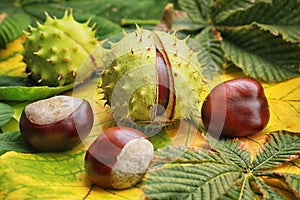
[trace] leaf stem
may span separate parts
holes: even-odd
[[[244,179],[241,187],[241,191],[238,199],[241,200],[243,199],[243,192],[245,189],[246,182],[248,178],[248,176],[244,176]]]
[[[82,200],[86,200],[87,199],[94,188],[95,186],[95,184],[91,184],[90,188],[86,195],[84,196]]]
[[[161,21],[159,20],[149,20],[133,19],[128,19],[122,18],[120,24],[121,22],[121,26],[131,25],[135,24],[144,25],[155,25],[159,23]]]

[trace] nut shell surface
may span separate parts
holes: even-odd
[[[20,120],[20,130],[23,137],[25,141],[35,149],[42,152],[55,151],[60,151],[69,149],[79,144],[90,132],[93,126],[94,120],[93,112],[91,107],[88,101],[82,99],[82,101],[78,107],[71,113],[64,118],[50,123],[43,124],[39,124],[29,119],[25,108],[22,113]]]
[[[221,135],[233,137],[245,137],[259,132],[265,128],[269,120],[270,116],[268,102],[261,84],[256,80],[248,78],[237,78],[222,83],[213,88],[207,97],[206,97],[201,110],[202,119],[205,126],[208,130],[208,132],[216,136]]]
[[[85,157],[85,169],[90,181],[101,187],[115,189],[125,189],[133,186],[140,181],[153,156],[153,146],[144,134],[137,130],[132,128],[122,127],[119,126],[108,129],[105,133],[101,134],[91,145],[88,150]]]

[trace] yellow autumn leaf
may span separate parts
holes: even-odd
[[[270,84],[265,86],[265,92],[269,102],[271,114],[270,118],[270,122],[268,126],[264,132],[269,132],[279,130],[285,130],[293,132],[300,132],[300,123],[299,125],[300,117],[300,77],[276,84]]]
[[[0,75],[12,76],[21,77],[26,77],[25,69],[26,65],[22,61],[23,55],[22,57],[21,52],[23,49],[23,42],[25,41],[25,37],[21,37],[7,45],[6,49],[0,50],[0,68],[1,70]]]
[[[110,190],[93,187],[86,177],[84,170],[84,161],[85,149],[79,145],[78,147],[70,151],[59,153],[24,154],[13,152],[5,154],[1,157],[0,176],[0,180],[1,188],[0,193],[1,199],[11,200],[20,199],[100,199],[124,199],[125,196],[128,199],[142,195],[141,190],[135,187],[127,190],[119,191]]]

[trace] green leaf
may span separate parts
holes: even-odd
[[[237,12],[224,21],[220,23],[220,25],[233,26],[238,26],[243,25],[250,24],[254,22],[260,27],[264,30],[270,31],[273,35],[282,35],[283,39],[290,42],[299,43],[300,39],[299,30],[300,32],[300,14],[299,16],[300,8],[299,6],[300,2],[299,0],[288,1],[278,0],[273,0],[273,3],[260,3],[252,4],[256,5],[248,9],[241,12]],[[220,22],[221,20],[217,21]]]
[[[156,150],[164,147],[170,144],[171,142],[170,138],[167,134],[164,128],[163,130],[162,130],[158,133],[151,137],[149,137],[150,140],[153,145],[153,146],[155,149]],[[145,132],[143,133],[147,133],[149,132]]]
[[[169,1],[164,0],[160,1],[151,0],[147,1],[131,0],[130,3],[126,1],[120,0],[113,0],[115,1],[105,0],[98,1],[92,0],[75,0],[71,1],[67,0],[58,1],[46,0],[27,0],[29,1],[20,2],[21,6],[27,13],[40,19],[43,19],[43,14],[44,10],[48,10],[51,15],[55,15],[58,17],[63,14],[64,10],[71,8],[76,12],[84,14],[92,14],[100,16],[104,16],[106,19],[110,20],[115,23],[119,23],[122,18],[148,19],[150,18],[159,19],[163,8]],[[151,12],[146,12],[150,8],[151,8]]]
[[[35,81],[22,77],[12,76],[0,75],[0,87],[5,86],[28,86],[26,87],[34,86],[37,84],[33,82]]]
[[[40,86],[27,87],[25,86],[0,86],[0,100],[5,101],[21,101],[32,100],[36,100],[49,97],[60,93],[64,92],[73,88],[73,84],[70,84],[70,85],[54,87]]]
[[[254,26],[243,26],[245,27],[232,28],[228,28],[221,31],[223,39],[224,48],[227,59],[243,70],[245,74],[257,79],[262,79],[268,82],[277,82],[292,78],[300,75],[299,69],[300,67],[300,46],[285,42],[279,37],[277,37],[268,32],[263,31]]]
[[[192,147],[191,148],[178,146],[174,146],[170,145],[162,149],[158,149],[158,151],[154,160],[150,168],[155,169],[163,167],[171,162],[174,164],[179,163],[191,164],[196,163],[196,164],[209,162],[214,163],[219,163],[217,164],[223,163],[225,162],[223,156],[222,158],[219,154],[215,154],[204,149],[200,149]]]
[[[285,164],[289,161],[299,158],[300,146],[300,137],[287,132],[278,132],[270,134],[264,145],[261,145],[260,151],[252,162],[250,152],[247,151],[244,144],[234,139],[222,140],[217,140],[210,137],[207,138],[208,142],[212,145],[212,150],[182,147],[168,147],[159,151],[150,169],[146,175],[143,189],[147,199],[153,199],[228,199],[251,200],[257,197],[262,197],[266,199],[282,199],[281,195],[272,188],[265,183],[263,178],[274,177],[281,180],[280,177],[274,175],[274,172],[266,171]],[[290,178],[290,188],[284,188],[289,195],[294,196],[292,190],[298,192],[299,175]]]
[[[220,33],[215,30],[212,30],[208,28],[205,28],[205,29],[195,36],[195,40],[202,46],[206,53],[206,54],[202,53],[199,57],[199,60],[202,64],[202,62],[209,63],[213,63],[215,64],[211,66],[215,68],[207,70],[211,72],[219,73],[222,71],[223,65],[225,62],[225,54],[223,50],[221,42]]]
[[[222,196],[217,199],[219,200],[253,200],[255,195],[251,188],[249,181],[249,179],[247,176],[243,175],[243,176],[235,181],[228,190],[228,192]]]
[[[229,140],[221,139],[217,140],[211,137],[208,137],[207,139],[212,147],[218,149],[221,153],[224,156],[231,161],[232,161],[232,165],[234,165],[240,168],[246,169],[250,167],[251,161],[251,155],[249,151],[247,151],[247,148],[245,144],[237,139],[234,140],[230,139]]]
[[[212,17],[216,23],[221,22],[224,20],[228,17],[239,11],[243,11],[255,5],[252,0],[230,0],[232,1],[224,0],[219,0],[217,5],[215,5],[214,9],[211,13]]]
[[[289,186],[297,197],[300,198],[300,177],[299,175],[291,174],[285,174],[283,175],[285,180],[288,184]]]
[[[14,113],[14,117],[9,120],[6,124],[1,127],[1,130],[3,133],[8,132],[15,131],[19,131],[19,119],[17,120],[15,115]]]
[[[96,28],[98,29],[96,32],[95,36],[96,36],[98,40],[104,40],[107,38],[116,34],[119,34],[122,30],[122,29],[118,24],[114,23],[111,21],[103,17],[99,16],[93,16],[91,19],[91,24],[96,23]],[[83,21],[85,21],[89,18],[85,18],[87,19]],[[91,15],[88,16],[91,17]]]
[[[12,118],[14,113],[12,107],[7,104],[3,103],[0,102],[0,127],[1,127],[5,124]]]
[[[5,199],[18,199],[22,198],[35,199],[74,199],[78,198],[83,199],[83,195],[88,193],[89,187],[85,181],[84,164],[84,160],[85,150],[69,151],[61,153],[50,153],[28,154],[22,154],[14,152],[9,152],[1,156],[0,163],[0,186],[1,184],[0,196]]]
[[[203,26],[193,22],[190,18],[185,12],[181,11],[174,11],[179,13],[173,15],[172,25],[172,29],[182,31],[180,32],[184,32],[186,30],[193,31],[197,31],[204,27]]]
[[[4,49],[9,42],[11,42],[21,36],[24,33],[22,31],[27,28],[28,24],[32,23],[31,22],[30,18],[20,9],[12,6],[8,2],[4,1],[6,2],[1,2],[1,6],[5,7],[5,9],[1,9],[0,12],[0,48]]]
[[[260,151],[256,156],[253,161],[253,165],[252,165],[251,169],[256,171],[260,170],[264,170],[277,167],[286,162],[299,158],[300,146],[300,139],[299,137],[295,135],[291,135],[286,132],[276,132],[276,133],[268,135],[266,143],[260,147]]]
[[[280,200],[284,200],[284,199],[277,191],[273,190],[265,183],[260,179],[256,177],[253,177],[255,182],[258,186],[263,195],[263,198],[266,200],[274,200],[272,199]]]
[[[14,131],[10,132],[0,133],[0,155],[5,153],[9,151],[26,152],[34,152],[34,150],[30,147],[28,145],[23,139],[19,131]]]
[[[241,174],[233,168],[227,164],[215,163],[213,166],[208,163],[203,163],[201,164],[171,164],[159,171],[155,171],[146,177],[146,182],[144,191],[146,196],[151,199],[215,199],[226,192],[238,177]]]
[[[263,30],[268,31],[274,35],[277,36],[282,35],[283,40],[293,43],[299,43],[300,39],[299,34],[298,34],[300,31],[300,26],[292,25],[274,25],[262,24],[256,23],[256,25],[260,27]]]
[[[78,20],[82,20],[86,21],[87,17],[93,17],[95,21],[101,23],[97,23],[96,28],[100,30],[97,31],[97,36],[100,38],[104,38],[104,34],[101,34],[101,30],[109,35],[112,33],[107,31],[113,29],[114,33],[118,29],[120,29],[120,23],[123,18],[132,19],[155,19],[159,20],[161,16],[163,8],[169,1],[165,0],[160,1],[152,0],[147,1],[133,0],[129,2],[121,0],[113,0],[115,1],[107,0],[96,1],[94,0],[76,0],[70,1],[66,0],[60,1],[53,1],[49,0],[43,1],[29,0],[29,1],[20,2],[20,6],[35,20],[44,21],[44,11],[47,10],[51,16],[61,17],[66,9],[73,8],[74,18]],[[102,25],[100,18],[104,18],[106,19]],[[114,25],[110,27],[105,25],[109,24]],[[148,8],[151,8],[151,12],[149,12]],[[109,30],[102,30],[107,28]]]
[[[300,75],[300,48],[299,44],[300,38],[299,32],[300,30],[300,0],[259,0],[255,1],[249,0],[235,0],[231,1],[223,0],[214,1],[208,0],[182,0],[178,2],[180,7],[188,15],[198,29],[196,30],[190,26],[190,30],[191,34],[195,35],[217,65],[222,70],[227,63],[232,63],[236,66],[242,69],[244,73],[256,79],[260,79],[269,82],[280,82]],[[213,30],[213,33],[218,33],[217,39],[206,30]],[[181,26],[175,23],[176,27]]]
[[[199,25],[199,28],[201,28],[205,27],[208,23],[208,16],[210,9],[211,0],[179,0],[178,3],[181,9],[187,13],[187,14],[193,22]]]

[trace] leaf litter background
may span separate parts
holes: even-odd
[[[28,153],[8,152],[2,155],[0,159],[0,195],[2,199],[139,199],[143,198],[143,193],[140,188],[141,184],[127,190],[117,191],[98,188],[93,186],[86,178],[84,170],[83,160],[86,149],[93,140],[106,129],[114,125],[109,108],[104,106],[104,102],[99,100],[102,96],[95,91],[95,86],[98,79],[93,79],[85,84],[76,88],[75,92],[69,91],[64,94],[72,95],[88,99],[94,109],[96,120],[91,135],[84,141],[84,145],[81,145],[69,151],[60,153]],[[264,143],[266,135],[273,131],[284,130],[296,133],[300,133],[300,76],[280,83],[269,84],[262,82],[270,105],[271,115],[270,121],[266,129],[256,135],[239,140],[244,143],[250,152],[252,160],[259,151],[260,145]],[[181,131],[177,132],[179,127],[175,127],[165,130],[151,139],[156,149],[161,148],[170,144],[181,145],[188,145],[198,147],[208,146],[192,122],[183,122]],[[25,66],[21,61],[21,56],[19,53],[22,49],[22,42],[25,38],[20,38],[9,44],[6,50],[0,51],[0,58],[9,58],[4,61],[0,62],[1,75],[22,76]],[[13,118],[1,129],[5,131],[14,131],[18,130],[18,121],[22,110],[28,102],[11,102],[14,112]],[[287,172],[300,175],[300,161],[296,160],[288,163],[273,171],[282,172]],[[222,80],[226,80],[239,77],[245,77],[244,73],[237,69],[228,68],[221,76]],[[267,181],[284,189],[285,185],[277,179]],[[287,190],[286,198],[292,197]],[[204,99],[208,91],[206,90],[202,95]],[[1,141],[0,146],[8,145]],[[61,91],[56,91],[52,94],[59,93]],[[44,92],[40,88],[39,91]]]

